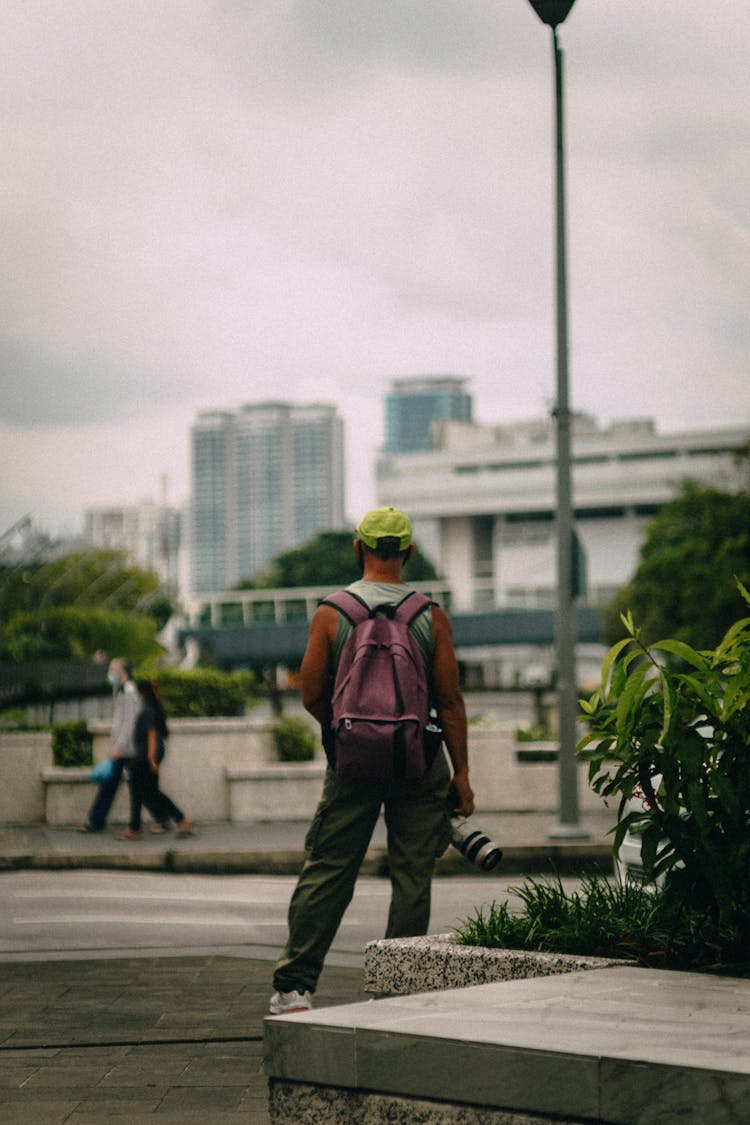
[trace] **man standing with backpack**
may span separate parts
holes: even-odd
[[[271,1015],[309,1009],[324,959],[353,894],[355,883],[382,806],[385,815],[392,896],[385,937],[392,938],[426,934],[429,923],[431,882],[435,860],[450,843],[450,810],[467,817],[475,809],[469,780],[466,717],[449,619],[444,611],[404,584],[401,570],[414,552],[410,520],[395,508],[381,508],[366,514],[357,529],[354,544],[363,578],[323,602],[314,614],[300,674],[303,705],[320,722],[328,763],[323,794],[305,842],[306,860],[290,903],[288,942],[275,968]],[[438,734],[432,734],[429,727],[441,729],[453,770],[452,780]]]

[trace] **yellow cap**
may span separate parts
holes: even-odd
[[[412,530],[409,518],[401,511],[392,507],[383,507],[369,512],[364,516],[356,530],[356,537],[370,549],[377,549],[381,540],[399,540],[399,550],[404,550],[410,546],[412,537]]]

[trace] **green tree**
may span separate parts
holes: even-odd
[[[317,586],[344,586],[355,580],[359,575],[356,556],[353,549],[353,533],[346,531],[334,532],[322,532],[305,545],[277,556],[266,575],[256,581],[247,581],[239,585],[241,589]],[[417,551],[407,565],[404,576],[411,581],[428,581],[437,577],[432,564]]]
[[[701,650],[714,646],[735,619],[737,599],[735,577],[746,585],[750,584],[750,492],[727,493],[689,480],[683,484],[678,495],[663,506],[648,528],[634,577],[616,596],[605,613],[604,627],[606,640],[612,645],[626,633],[620,616],[630,612],[639,623],[645,643],[652,643],[668,635]]]
[[[90,659],[98,649],[137,661],[159,652],[155,636],[174,610],[156,575],[131,564],[123,552],[107,550],[76,551],[52,562],[0,570],[0,658],[15,660],[45,658]]]

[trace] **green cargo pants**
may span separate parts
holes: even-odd
[[[441,750],[422,779],[405,781],[354,781],[340,778],[333,770],[327,769],[322,796],[305,841],[306,860],[290,903],[288,942],[275,968],[273,986],[280,992],[314,990],[326,955],[352,897],[358,872],[366,853],[382,806],[384,810],[392,896],[385,937],[392,938],[426,934],[429,923],[432,874],[436,858],[444,852],[450,841],[450,826],[446,803],[451,773]]]

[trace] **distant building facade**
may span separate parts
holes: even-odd
[[[377,465],[377,503],[400,506],[412,516],[416,540],[452,588],[452,607],[459,612],[506,606],[544,606],[554,604],[556,593],[556,542],[555,537],[556,453],[554,420],[542,419],[503,425],[444,422],[433,426],[434,449],[417,454],[382,452]],[[750,434],[748,427],[660,434],[650,419],[619,421],[603,429],[589,416],[575,415],[571,433],[574,524],[585,557],[587,580],[586,602],[602,606],[634,574],[646,524],[686,477],[727,492],[748,486],[748,466],[737,462],[734,452],[747,444]]]
[[[179,562],[182,539],[182,514],[180,510],[155,501],[145,501],[135,505],[88,508],[84,513],[84,539],[88,546],[98,549],[113,549],[125,551],[137,565],[157,574],[165,588],[176,594],[179,584]]]
[[[191,432],[192,486],[191,523],[191,591],[198,593],[226,590],[263,570],[277,554],[305,543],[319,532],[344,527],[344,446],[343,423],[333,405],[316,403],[301,405],[275,401],[246,405],[236,411],[207,411],[199,414]]]
[[[393,380],[390,391],[385,400],[385,450],[390,454],[423,452],[433,449],[433,424],[443,421],[472,422],[472,397],[465,389],[467,378],[448,375],[443,376],[420,376]]]

